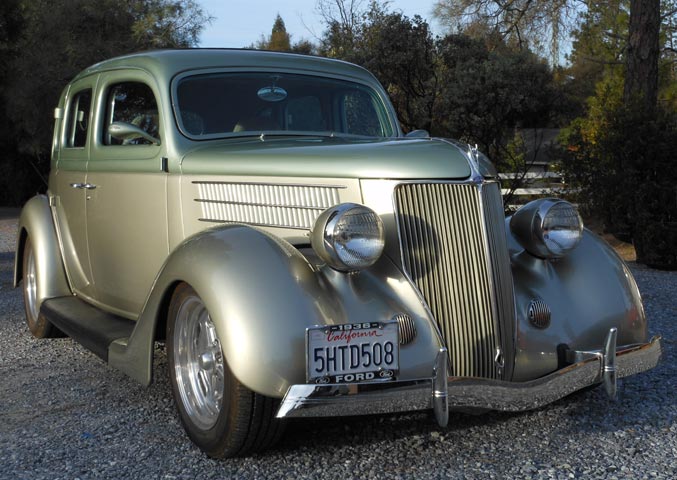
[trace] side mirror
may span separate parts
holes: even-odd
[[[124,122],[112,122],[108,128],[108,133],[114,138],[118,140],[134,140],[140,138],[142,138],[151,142],[156,145],[160,145],[160,139],[154,137],[146,132],[142,129],[134,125]]]
[[[411,131],[405,135],[405,138],[430,138],[430,133],[426,130],[420,129],[415,130]]]

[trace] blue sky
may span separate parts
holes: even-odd
[[[214,17],[214,21],[202,31],[200,47],[225,47],[236,48],[248,46],[260,39],[262,34],[269,35],[276,16],[279,13],[283,19],[287,30],[292,36],[292,43],[304,39],[315,42],[317,37],[321,36],[323,28],[320,18],[316,11],[316,0],[197,0],[203,9]],[[441,29],[432,18],[433,0],[392,0],[389,6],[390,11],[400,11],[408,17],[412,17],[417,14],[426,19],[433,29],[433,33],[440,33]],[[368,5],[368,0],[364,0],[364,5]]]

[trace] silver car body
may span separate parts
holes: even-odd
[[[39,273],[38,302],[72,295],[106,313],[134,322],[132,334],[113,340],[107,348],[107,361],[143,384],[151,383],[153,344],[163,333],[167,305],[177,283],[188,282],[202,297],[217,330],[227,363],[239,381],[254,392],[284,400],[278,416],[333,415],[434,408],[442,424],[447,407],[514,410],[537,407],[591,384],[604,383],[613,391],[616,378],[652,368],[660,357],[660,340],[647,340],[647,324],[638,289],[626,265],[602,239],[586,230],[578,248],[557,262],[533,256],[517,241],[503,216],[498,183],[484,159],[460,143],[440,139],[403,137],[385,92],[372,75],[355,65],[318,58],[262,52],[206,50],[149,52],[106,61],[84,71],[65,88],[56,112],[55,138],[48,192],[29,201],[20,218],[15,283],[20,283],[22,250],[27,236],[32,239]],[[193,139],[175,111],[177,80],[191,74],[219,72],[270,71],[350,80],[371,87],[382,100],[393,134],[381,139],[236,137]],[[388,321],[404,317],[413,324],[416,338],[400,347],[399,371],[395,382],[319,385],[306,383],[306,328],[370,321]],[[309,235],[321,211],[347,201],[372,208],[385,223],[385,252],[375,265],[355,273],[342,273],[324,264],[310,247]],[[108,88],[120,82],[141,82],[151,89],[157,101],[158,145],[103,145],[101,137]],[[84,89],[93,91],[85,145],[69,149],[67,121],[73,96]],[[539,312],[547,316],[547,325],[534,324]],[[414,217],[433,228],[414,225]]]

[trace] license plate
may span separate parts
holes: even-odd
[[[398,322],[368,322],[362,323],[312,327],[307,329],[307,378],[309,383],[351,383],[381,380],[395,380],[399,367]]]

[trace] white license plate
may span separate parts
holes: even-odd
[[[307,378],[309,383],[351,383],[380,380],[395,380],[399,367],[398,322],[368,322],[307,328]]]

